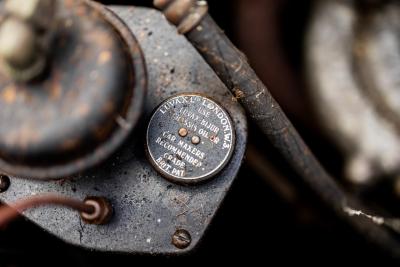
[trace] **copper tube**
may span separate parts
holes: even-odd
[[[28,209],[29,209],[44,205],[52,205],[63,206],[82,212],[91,214],[95,211],[93,206],[85,204],[83,201],[70,198],[58,195],[48,194],[50,195],[43,195],[33,196],[25,199],[19,200],[13,204],[9,206],[4,206],[0,207],[0,226],[3,226],[7,224],[11,221],[19,216],[19,214]]]

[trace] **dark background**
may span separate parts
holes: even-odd
[[[257,131],[256,127],[250,126],[250,146],[247,159],[232,189],[202,242],[196,251],[189,255],[177,258],[121,255],[91,252],[67,245],[35,226],[21,219],[13,223],[5,230],[0,232],[0,266],[134,266],[140,264],[158,263],[180,265],[209,264],[242,260],[248,263],[256,262],[263,265],[279,265],[295,262],[301,264],[365,264],[382,263],[386,266],[394,262],[389,255],[360,236],[349,226],[339,220],[287,167],[285,163]],[[311,114],[303,78],[303,39],[307,23],[313,3],[308,0],[209,0],[210,10],[212,15],[233,41],[249,58],[250,62],[272,92],[318,157],[332,174],[339,176],[343,158],[320,132]],[[149,5],[149,1],[132,1],[102,1],[107,3],[122,4]]]

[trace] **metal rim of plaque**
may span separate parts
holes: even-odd
[[[156,108],[149,122],[146,137],[146,149],[150,162],[162,176],[174,182],[186,184],[191,184],[205,181],[213,177],[221,171],[229,161],[233,153],[235,144],[235,132],[233,123],[231,118],[227,111],[220,105],[208,97],[203,95],[191,93],[177,95],[167,99]]]

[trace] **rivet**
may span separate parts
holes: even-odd
[[[181,137],[186,137],[188,133],[188,130],[184,128],[180,128],[178,132]]]
[[[193,144],[197,145],[198,144],[200,143],[200,137],[196,136],[193,136],[191,140]]]

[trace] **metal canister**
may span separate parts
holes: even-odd
[[[138,121],[142,108],[146,85],[146,70],[141,49],[129,28],[116,16],[103,6],[92,1],[70,0],[58,0],[57,18],[53,30],[53,39],[49,48],[46,68],[40,76],[32,80],[23,82],[17,81],[8,75],[0,74],[0,169],[7,174],[24,177],[45,179],[67,177],[99,164],[112,154],[128,137]]]

